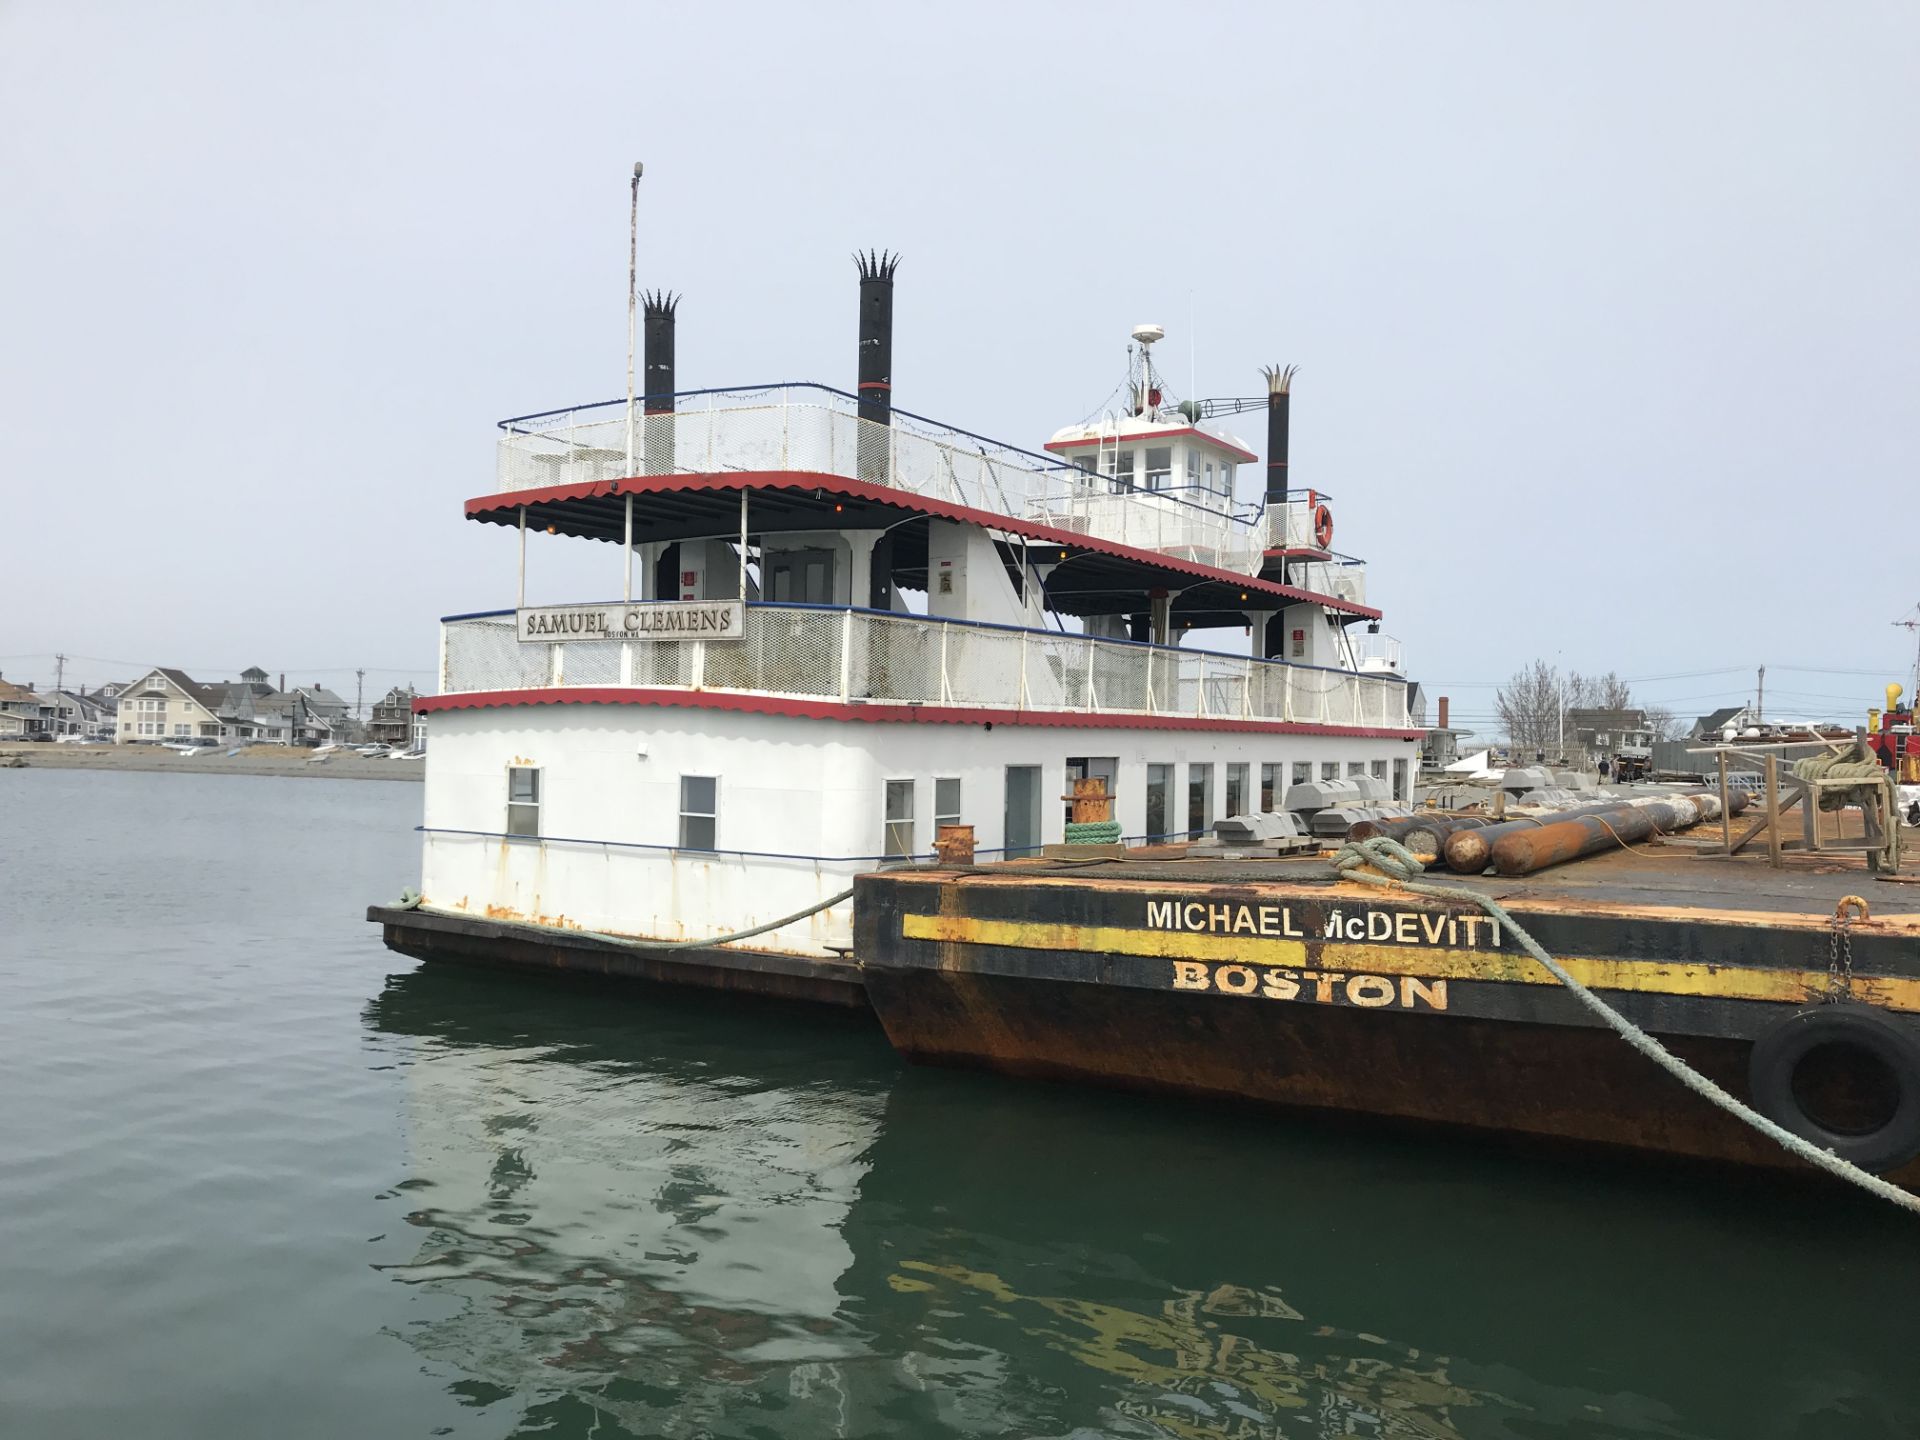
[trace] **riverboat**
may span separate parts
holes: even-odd
[[[519,568],[514,606],[452,613],[441,622],[438,692],[415,703],[428,718],[420,916],[388,926],[388,941],[410,953],[516,963],[545,938],[605,935],[681,947],[753,930],[744,971],[739,952],[628,954],[624,965],[702,969],[707,982],[837,993],[853,982],[853,877],[930,856],[938,826],[969,825],[982,858],[1035,855],[1065,839],[1072,782],[1103,778],[1123,837],[1136,842],[1204,834],[1220,816],[1272,809],[1289,783],[1364,775],[1408,799],[1423,729],[1396,643],[1382,632],[1360,559],[1333,551],[1330,496],[1290,485],[1286,457],[1291,371],[1275,368],[1246,406],[1269,417],[1265,480],[1254,450],[1206,417],[1224,402],[1175,404],[1152,355],[1160,327],[1133,330],[1122,405],[1029,451],[894,407],[892,357],[895,256],[858,256],[858,390],[800,384],[675,391],[676,296],[649,295],[644,303],[645,393],[634,407],[617,401],[501,421],[495,485],[465,503],[467,519],[513,532]],[[577,603],[528,603],[529,547],[565,547]]]

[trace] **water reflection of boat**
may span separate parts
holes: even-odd
[[[753,1394],[785,1395],[795,1373],[859,1352],[861,1341],[841,1322],[838,1278],[853,1262],[842,1233],[895,1063],[873,1027],[827,1011],[804,1022],[705,997],[672,997],[643,1012],[604,1006],[595,988],[557,990],[521,979],[435,972],[431,967],[394,978],[367,1009],[373,1027],[424,1042],[407,1067],[411,1223],[420,1233],[416,1256],[388,1273],[443,1302],[404,1334],[425,1358],[451,1366],[561,1433],[690,1433],[724,1418]],[[726,1053],[712,1043],[721,1027],[739,1039]]]
[[[391,1272],[433,1313],[400,1331],[428,1359],[460,1373],[466,1392],[518,1405],[553,1434],[1112,1434],[1192,1437],[1369,1436],[1440,1440],[1561,1433],[1670,1437],[1777,1433],[1891,1434],[1920,1408],[1903,1325],[1917,1271],[1876,1213],[1828,1214],[1728,1187],[1725,1224],[1708,1207],[1674,1205],[1669,1176],[1630,1172],[1611,1180],[1605,1213],[1594,1210],[1581,1173],[1321,1131],[1095,1093],[1024,1088],[977,1076],[899,1069],[871,1027],[677,997],[640,1012],[531,981],[426,969],[396,978],[368,1010],[371,1025],[421,1042],[408,1067],[417,1254]]]

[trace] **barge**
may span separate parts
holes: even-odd
[[[1787,871],[1676,849],[1620,851],[1522,878],[1458,876],[1459,902],[1339,879],[1324,860],[1050,862],[879,873],[858,882],[856,943],[869,998],[893,1045],[916,1062],[977,1066],[1012,1073],[1766,1165],[1801,1164],[1772,1141],[1686,1088],[1604,1026],[1465,894],[1489,893],[1578,980],[1696,1070],[1788,1130],[1911,1189],[1920,1172],[1920,899],[1905,887],[1877,886],[1871,908],[1854,894],[1864,875],[1815,858]]]

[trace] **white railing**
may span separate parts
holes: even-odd
[[[861,421],[852,398],[822,387],[792,386],[757,391],[682,396],[675,415],[645,417],[638,421],[634,469],[647,473],[708,473],[783,470],[843,476],[1247,575],[1257,573],[1265,545],[1260,526],[1174,496],[1141,491],[1113,494],[1105,477],[897,412],[889,426]],[[498,490],[503,493],[570,483],[603,483],[625,476],[626,423],[623,402],[507,422],[498,447]]]
[[[1171,715],[1409,729],[1404,679],[1388,676],[1051,632],[860,610],[749,604],[740,641],[623,641],[607,639],[537,643],[518,641],[512,612],[442,622],[442,694],[592,686],[720,691],[880,705],[925,705],[1122,715]]]
[[[1354,605],[1364,605],[1366,601],[1366,567],[1361,561],[1352,560],[1310,561],[1296,559],[1288,563],[1287,578],[1290,585],[1321,595],[1329,596]]]

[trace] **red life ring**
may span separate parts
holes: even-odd
[[[1329,508],[1323,503],[1316,503],[1312,511],[1313,533],[1317,548],[1324,550],[1329,549],[1333,533],[1333,524]]]

